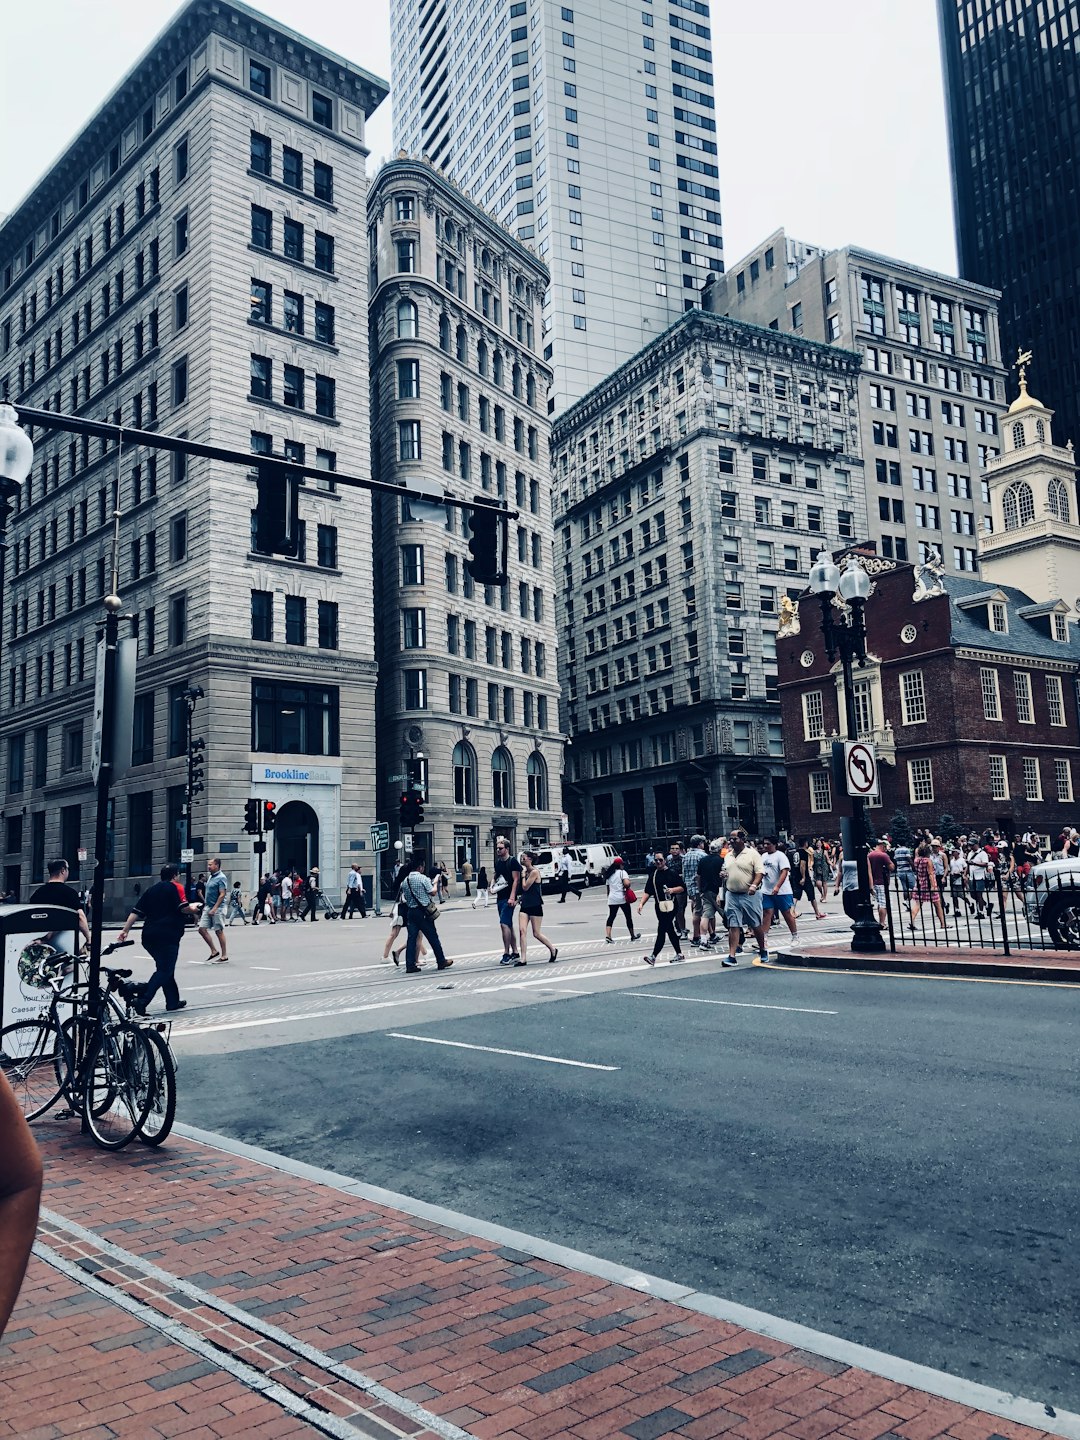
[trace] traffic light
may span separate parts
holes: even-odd
[[[262,827],[263,831],[268,832],[274,829],[276,824],[276,802],[267,800],[262,803]]]
[[[204,738],[192,739],[189,745],[188,782],[189,799],[205,790],[204,779],[204,760],[205,742]]]
[[[407,761],[408,775],[408,788],[411,793],[416,794],[419,798],[421,805],[426,801],[425,762],[422,758],[412,758]]]
[[[299,477],[293,467],[264,459],[257,461],[257,505],[255,513],[254,550],[261,554],[276,554],[292,558],[298,558],[300,539],[299,504]]]
[[[245,803],[245,814],[244,833],[258,834],[260,827],[259,823],[260,815],[260,800],[250,797]]]
[[[494,508],[486,496],[473,496],[479,503],[468,514],[469,556],[465,562],[466,568],[475,582],[486,585],[504,585],[507,579],[508,520],[505,511]]]
[[[399,821],[402,829],[411,829],[424,820],[423,804],[420,795],[411,791],[402,794],[400,800]]]

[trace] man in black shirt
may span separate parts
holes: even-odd
[[[30,897],[30,904],[46,904],[62,907],[76,912],[79,930],[86,943],[90,942],[90,928],[78,892],[68,884],[69,865],[66,859],[58,859],[48,863],[49,881],[38,887]],[[73,955],[77,953],[75,931],[56,932],[51,941],[57,950]]]
[[[706,949],[711,948],[715,943],[716,916],[718,912],[718,897],[721,886],[721,876],[723,863],[719,850],[720,841],[714,841],[710,847],[709,853],[702,856],[696,871],[696,879],[701,908],[701,918],[706,928],[706,936],[701,942],[700,948]]]
[[[173,1012],[185,1008],[187,1002],[180,999],[174,975],[180,942],[185,929],[184,908],[194,911],[197,907],[182,900],[180,884],[175,883],[179,869],[174,864],[161,867],[159,882],[145,891],[126,920],[118,938],[120,942],[125,942],[136,919],[143,919],[142,945],[155,961],[155,970],[147,983],[140,988],[139,1001],[132,1007],[142,1015],[160,987],[164,991],[167,1011]]]
[[[498,905],[503,944],[503,953],[500,964],[511,966],[518,957],[517,942],[514,935],[514,907],[521,887],[521,866],[510,850],[508,841],[501,838],[496,843],[496,859],[494,864],[496,900]]]

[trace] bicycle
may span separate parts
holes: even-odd
[[[161,1029],[133,1020],[130,1009],[139,989],[129,983],[131,971],[102,967],[104,983],[97,993],[80,1002],[78,981],[65,985],[67,958],[42,941],[28,944],[19,962],[22,979],[53,992],[46,1011],[36,1018],[19,1021],[0,1030],[0,1069],[13,1086],[27,1120],[40,1119],[64,1096],[72,1114],[81,1114],[95,1142],[105,1149],[120,1149],[136,1137],[150,1145],[161,1144],[173,1126],[176,1098],[175,1063]],[[116,942],[101,953],[105,956],[134,941]],[[69,1005],[73,1013],[62,1017],[61,1010]]]

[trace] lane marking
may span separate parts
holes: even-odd
[[[393,1032],[388,1032],[388,1037],[417,1042],[496,1054],[518,1058],[524,1058],[578,1068],[609,1072],[617,1071],[622,1067],[573,1060],[545,1055],[453,1041],[432,1037]]]
[[[255,966],[249,966],[249,970],[268,971],[272,971],[276,973],[280,971],[281,967]]]
[[[63,1215],[42,1207],[41,1216],[52,1226],[117,1261],[237,1323],[248,1330],[274,1342],[400,1413],[421,1423],[446,1440],[470,1440],[465,1430],[423,1408],[419,1403],[399,1395],[347,1363],[338,1360],[264,1318],[257,1316],[128,1250]],[[181,1322],[167,1318],[117,1287],[97,1280],[93,1274],[65,1259],[38,1239],[34,1248],[44,1261],[136,1315],[145,1311],[148,1323],[241,1378],[251,1387],[290,1409],[276,1391],[305,1407],[305,1416],[326,1433],[356,1437],[357,1426],[305,1403],[302,1399],[225,1351],[207,1342]],[[347,1426],[344,1431],[332,1428],[330,1423]],[[248,1371],[253,1378],[249,1381],[239,1372]],[[354,1422],[373,1417],[353,1416]],[[191,1346],[185,1336],[198,1343]]]
[[[478,987],[471,992],[480,994],[495,993],[510,989],[532,988],[560,981],[559,974],[545,974],[543,978],[517,981],[508,981],[502,984]],[[576,973],[566,972],[565,977],[567,981],[576,981],[626,973],[640,973],[640,962],[634,965],[612,966],[605,969]],[[685,964],[707,964],[707,957],[686,958]]]
[[[748,1008],[785,1011],[793,1013],[805,1013],[819,1015],[834,1016],[840,1013],[836,1011],[778,1005],[762,1004],[690,997],[662,995],[651,992],[616,992],[631,997],[664,1000],[679,1003],[695,1003],[726,1006],[736,1008]]]
[[[185,985],[185,990],[189,992],[222,988],[229,988],[232,982],[220,982],[195,986]]]

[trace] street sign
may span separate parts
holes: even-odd
[[[848,794],[852,796],[867,797],[875,793],[878,787],[877,757],[873,746],[865,742],[858,741],[845,743],[844,751],[845,773]]]
[[[389,850],[389,825],[385,822],[376,822],[370,825],[370,837],[372,849],[377,852],[383,852]]]
[[[80,863],[86,861],[88,857],[88,852],[85,847],[79,846],[77,849],[77,858]]]
[[[403,852],[407,855],[411,855],[413,848],[413,838],[411,834],[406,833],[403,837]]]
[[[181,863],[186,865],[194,862],[195,854],[194,849],[189,847],[185,847],[181,849],[180,856]]]
[[[387,779],[392,783],[401,783],[406,782],[409,778],[407,773],[390,774]]]

